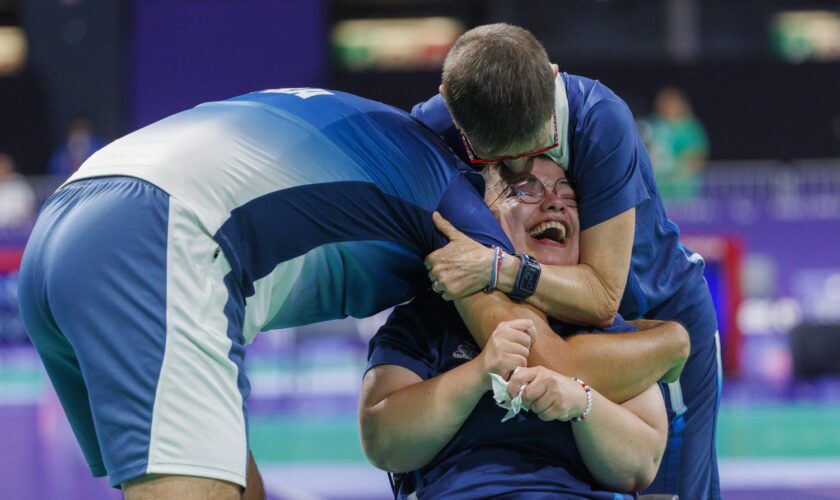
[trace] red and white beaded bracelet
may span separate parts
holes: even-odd
[[[571,378],[580,384],[583,389],[584,389],[586,394],[587,402],[585,409],[581,415],[570,420],[572,422],[579,422],[584,420],[589,417],[591,412],[592,406],[592,397],[591,388],[583,381],[576,377]]]

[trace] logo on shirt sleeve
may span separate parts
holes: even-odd
[[[268,89],[261,92],[264,93],[276,93],[293,95],[302,99],[307,99],[311,97],[322,95],[334,95],[333,93],[326,90],[314,88],[284,88],[280,89]]]
[[[460,344],[457,348],[452,354],[452,357],[457,359],[472,360],[477,356],[479,352],[476,346],[471,345],[467,344]]]

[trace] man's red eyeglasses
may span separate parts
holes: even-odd
[[[559,139],[556,114],[556,111],[553,115],[554,135],[552,144],[541,148],[515,155],[490,158],[480,158],[464,133],[459,129],[460,136],[463,142],[471,164],[476,165],[480,165],[492,163],[499,163],[518,159],[534,157],[555,148],[559,145]]]

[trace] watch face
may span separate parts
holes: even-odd
[[[513,291],[509,295],[512,299],[521,301],[534,294],[536,290],[541,270],[539,263],[531,257],[523,254],[516,254],[522,261],[522,265],[516,278]]]
[[[526,290],[533,291],[535,290],[537,285],[539,274],[539,269],[529,266],[529,269],[523,277],[522,284],[522,288]]]

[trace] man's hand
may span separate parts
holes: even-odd
[[[587,405],[586,393],[580,384],[570,378],[543,367],[522,368],[512,375],[508,383],[508,393],[513,397],[517,394],[523,384],[528,384],[522,396],[523,406],[527,407],[543,421],[555,420],[566,421],[582,415]]]
[[[533,321],[526,319],[515,319],[517,320],[504,321],[500,323],[491,335],[482,351],[476,359],[479,363],[483,373],[495,373],[507,379],[516,368],[527,366],[527,360],[531,346],[536,336],[536,328]]]
[[[484,288],[490,283],[494,256],[493,250],[476,242],[458,230],[438,213],[434,212],[433,217],[436,228],[450,240],[449,244],[429,254],[426,258],[425,263],[429,278],[433,283],[433,288],[437,293],[441,293],[445,300],[458,299],[472,294]]]

